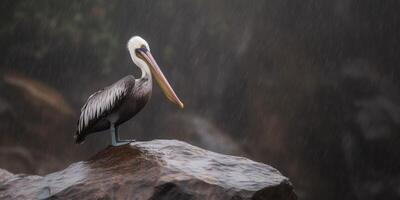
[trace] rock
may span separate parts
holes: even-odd
[[[87,161],[77,162],[65,169],[45,176],[25,175],[20,174],[14,175],[7,174],[0,184],[0,199],[130,199],[172,199],[176,200],[183,199],[257,199],[292,200],[297,199],[292,186],[288,179],[280,174],[277,170],[267,165],[255,162],[245,158],[225,155],[212,152],[175,140],[155,140],[147,142],[138,142],[118,147],[108,147]]]
[[[9,179],[9,178],[13,176],[14,175],[6,170],[2,169],[0,169],[0,183],[4,181]]]

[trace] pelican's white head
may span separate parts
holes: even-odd
[[[139,36],[134,36],[130,38],[127,44],[127,47],[130,53],[132,59],[135,64],[141,69],[142,73],[142,77],[144,77],[146,73],[150,74],[150,72],[149,68],[147,64],[143,59],[139,58],[139,57],[136,50],[143,48],[146,48],[149,52],[150,50],[148,43],[145,40]]]
[[[166,97],[171,101],[177,104],[181,108],[185,107],[177,96],[167,80],[150,52],[150,49],[148,44],[144,39],[139,36],[134,36],[129,39],[127,46],[133,61],[142,71],[142,79],[147,73],[151,78],[151,73],[154,77],[161,88]]]

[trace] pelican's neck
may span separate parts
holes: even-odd
[[[150,70],[146,63],[145,63],[141,66],[138,65],[139,69],[140,67],[141,73],[141,77],[138,79],[142,79],[147,78],[151,80],[152,77],[151,74]]]

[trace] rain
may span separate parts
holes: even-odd
[[[90,95],[128,75],[140,77],[141,71],[132,61],[126,44],[133,35],[141,35],[149,44],[153,55],[174,90],[185,105],[185,109],[179,109],[168,101],[157,84],[153,83],[153,93],[149,102],[137,115],[119,127],[121,137],[144,141],[159,139],[177,139],[214,152],[244,157],[273,166],[290,179],[298,198],[311,200],[394,199],[400,199],[400,57],[400,26],[399,3],[390,1],[322,0],[292,1],[285,0],[247,1],[178,0],[164,1],[131,1],[127,0],[107,1],[103,0],[91,1],[7,0],[0,5],[0,168],[15,173],[44,175],[64,169],[69,165],[89,158],[109,145],[110,137],[107,131],[88,135],[83,145],[74,144],[74,136],[82,106]]]

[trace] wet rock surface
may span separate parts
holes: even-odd
[[[18,174],[14,175],[6,171],[0,171],[1,176],[0,183],[0,199],[278,199],[297,199],[292,186],[288,179],[280,174],[280,172],[270,166],[241,157],[229,156],[208,151],[177,140],[155,140],[147,142],[137,142],[119,147],[109,147],[101,151],[89,160],[75,163],[63,170],[43,176]]]

